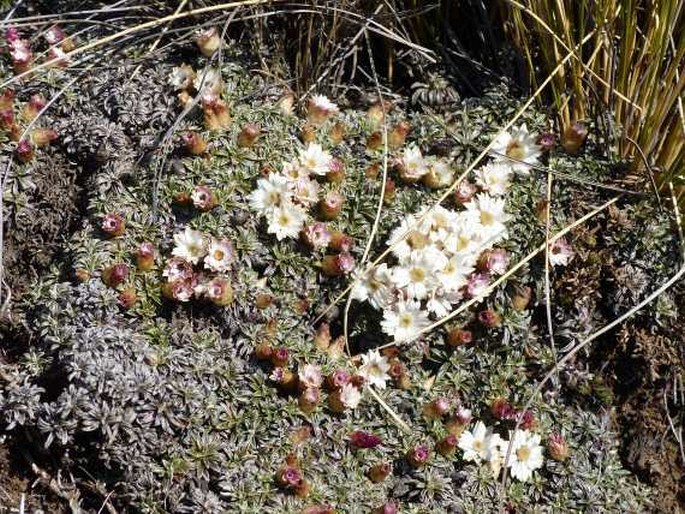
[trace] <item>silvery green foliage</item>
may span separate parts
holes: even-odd
[[[308,253],[292,242],[274,242],[245,201],[264,163],[276,166],[293,156],[302,120],[281,115],[273,104],[278,95],[233,64],[223,70],[235,125],[210,138],[217,151],[208,159],[179,158],[170,168],[137,165],[138,147],[165,131],[177,113],[163,79],[170,69],[161,64],[127,83],[125,69],[94,81],[82,97],[63,108],[64,152],[95,164],[89,175],[88,216],[64,248],[69,267],[91,274],[82,284],[70,281],[57,269],[35,281],[21,308],[33,338],[32,352],[9,367],[0,399],[0,413],[6,429],[34,433],[34,440],[75,473],[82,468],[117,491],[111,500],[121,508],[144,512],[299,512],[309,503],[328,503],[342,512],[367,512],[390,499],[400,502],[403,512],[496,512],[503,501],[520,511],[630,512],[648,508],[650,492],[622,469],[607,415],[590,406],[547,390],[545,400],[534,400],[540,433],[562,430],[571,445],[571,460],[565,465],[549,460],[530,483],[510,483],[503,493],[488,469],[435,455],[425,470],[411,470],[402,456],[418,442],[431,445],[445,433],[441,424],[421,419],[422,405],[440,395],[456,398],[486,420],[490,399],[502,395],[519,404],[526,402],[543,371],[553,365],[553,352],[529,313],[511,309],[511,287],[501,287],[485,304],[502,312],[503,326],[489,331],[474,327],[478,343],[452,351],[445,346],[439,330],[402,352],[414,386],[408,391],[390,387],[380,395],[413,429],[405,434],[368,395],[359,409],[339,417],[323,406],[310,415],[301,414],[294,399],[278,393],[269,379],[270,367],[254,361],[253,348],[262,341],[268,320],[277,323],[275,343],[290,348],[294,362],[320,363],[325,373],[345,364],[328,361],[312,344],[312,319],[347,285],[343,281],[321,279],[316,265],[321,256]],[[159,300],[159,268],[148,274],[133,273],[130,284],[141,293],[141,302],[128,312],[117,305],[117,292],[102,285],[102,267],[121,260],[131,263],[131,253],[142,240],[154,240],[162,255],[170,255],[173,234],[188,224],[215,236],[229,237],[236,247],[238,259],[231,274],[237,300],[224,310],[201,304],[177,305]],[[395,111],[390,123],[406,117],[413,126],[412,139],[425,149],[448,138],[445,124],[456,137],[446,150],[458,166],[466,166],[519,106],[503,85],[478,100],[464,100],[445,118]],[[364,112],[346,111],[341,116],[350,129],[348,140],[333,150],[346,163],[346,210],[335,226],[356,239],[355,256],[359,260],[374,218],[381,182],[366,178],[365,171],[380,155],[365,153]],[[534,206],[545,183],[543,175],[518,180],[510,194],[514,218],[507,249],[518,258],[544,241],[544,229],[535,219]],[[383,251],[383,241],[404,212],[414,212],[440,194],[420,187],[398,185],[396,201],[385,210],[372,256]],[[305,502],[279,490],[273,477],[289,453],[297,454],[313,493]],[[220,208],[201,214],[175,209],[172,199],[177,192],[192,189],[197,183],[210,186],[220,195]],[[354,351],[361,351],[384,341],[373,313],[353,305],[351,332]],[[254,150],[236,149],[234,138],[246,122],[260,123],[268,134]],[[106,241],[98,231],[100,218],[110,212],[121,212],[128,226],[123,237]],[[384,444],[372,450],[352,451],[346,441],[350,432],[360,429],[380,435]],[[370,466],[382,461],[393,462],[393,474],[382,484],[373,484],[365,477]],[[535,262],[510,279],[508,286],[538,282],[542,268]],[[272,293],[277,302],[263,311],[253,305],[256,292]],[[159,211],[153,219],[150,193],[161,168]],[[563,370],[566,382],[583,381],[585,372],[581,365]],[[524,120],[537,131],[544,129],[544,116],[531,112]],[[559,193],[560,212],[570,213],[568,193]],[[578,209],[591,207],[600,194],[588,194]],[[197,117],[186,120],[181,128],[200,127]],[[310,436],[298,441],[292,435],[306,427]],[[304,299],[309,306],[304,315],[295,305]],[[333,332],[341,333],[338,315],[333,316]],[[472,324],[472,312],[454,321]],[[588,331],[597,321],[588,314]],[[434,377],[430,391],[422,386]],[[553,225],[564,226],[563,214]]]

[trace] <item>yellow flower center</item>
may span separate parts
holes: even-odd
[[[518,140],[512,140],[507,147],[506,151],[506,155],[514,159],[520,160],[524,160],[526,154],[525,149]]]
[[[480,216],[480,220],[482,225],[486,226],[491,225],[495,222],[495,217],[492,212],[485,211],[481,211]]]
[[[516,453],[518,460],[523,461],[527,461],[530,456],[531,452],[529,447],[525,446],[523,446],[516,451]]]
[[[410,270],[410,277],[413,283],[414,282],[423,282],[426,278],[426,272],[423,268],[415,267]]]
[[[412,326],[413,321],[413,317],[409,314],[405,313],[400,316],[399,322],[399,326],[404,329],[409,328]]]
[[[215,260],[219,261],[224,259],[225,255],[225,254],[222,250],[218,249],[217,248],[214,252],[213,256]]]

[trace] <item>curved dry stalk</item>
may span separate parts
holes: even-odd
[[[390,246],[385,250],[366,268],[362,271],[362,275],[368,272],[381,262],[400,242],[404,241],[419,224],[423,222],[435,207],[439,205],[453,193],[463,179],[479,164],[481,160],[487,156],[494,144],[498,136],[506,132],[524,113],[541,93],[546,86],[563,67],[573,54],[570,51],[541,84],[533,94],[516,113],[497,133],[490,142],[472,162],[467,168],[439,198],[434,202],[432,206],[411,225],[407,229],[398,239],[394,244]],[[352,286],[348,285],[334,300],[312,323],[315,324],[325,317],[351,290]],[[582,45],[590,39],[594,32],[588,33],[578,46]]]
[[[572,348],[562,359],[556,362],[552,369],[543,378],[534,389],[517,419],[515,424],[514,431],[518,430],[521,424],[524,412],[530,408],[535,399],[542,391],[546,383],[553,378],[560,368],[590,343],[628,319],[648,305],[685,276],[685,241],[682,230],[682,223],[677,200],[674,195],[671,182],[670,183],[674,213],[681,245],[681,268],[666,282],[646,298],[625,313],[595,332]],[[505,466],[501,482],[501,491],[505,489],[508,476],[507,470]],[[510,440],[505,457],[504,462],[507,462],[511,454],[513,440]]]
[[[553,358],[555,364],[557,359],[557,353],[554,335],[554,330],[552,313],[551,298],[550,267],[550,261],[549,257],[551,244],[549,239],[551,220],[551,211],[553,178],[553,174],[548,174],[547,181],[547,196],[545,226],[545,264],[544,268],[545,286],[545,308],[549,335]],[[559,382],[559,377],[557,373],[556,380],[557,386]]]

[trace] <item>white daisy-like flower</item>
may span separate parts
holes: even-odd
[[[467,210],[457,214],[456,221],[452,227],[452,231],[447,237],[444,247],[454,254],[471,256],[480,252],[483,248],[483,239],[484,231],[480,222],[480,213],[476,210]]]
[[[421,309],[420,303],[415,301],[399,302],[393,308],[384,310],[384,317],[381,323],[381,327],[384,333],[393,336],[396,341],[400,342],[408,340],[415,336],[419,332],[429,325],[427,313]]]
[[[207,251],[207,254],[204,260],[204,266],[205,268],[219,273],[229,271],[234,260],[235,256],[232,244],[227,240],[212,240]]]
[[[352,290],[352,297],[359,301],[368,301],[375,309],[382,309],[389,303],[391,294],[392,280],[391,274],[386,263],[382,263],[362,276]]]
[[[269,215],[269,224],[267,230],[270,233],[275,234],[279,241],[287,237],[293,238],[297,237],[304,224],[306,217],[305,213],[301,209],[294,205],[287,203],[274,209]]]
[[[554,266],[566,266],[570,261],[574,255],[571,245],[567,242],[565,238],[560,238],[550,245],[548,256],[550,264]]]
[[[322,146],[316,143],[309,143],[306,148],[299,153],[298,159],[301,165],[312,173],[321,176],[327,174],[330,169],[332,158],[331,154],[323,149]]]
[[[530,134],[525,124],[513,129],[511,133],[507,132],[500,133],[496,138],[491,149],[491,154],[496,161],[504,161],[510,164],[513,170],[523,174],[529,174],[530,170],[528,165],[534,165],[538,163],[538,159],[541,154],[541,149],[537,144],[534,136]]]
[[[407,234],[410,227],[415,227],[414,230],[417,231],[416,222],[416,218],[412,215],[406,215],[400,224],[391,233],[388,239],[387,245],[392,247],[392,252],[401,262],[408,258],[411,253],[413,248],[410,242],[409,234]]]
[[[458,447],[464,451],[464,460],[478,463],[489,460],[499,449],[501,443],[501,439],[499,435],[494,433],[491,427],[486,427],[482,421],[478,421],[472,430],[467,430],[462,433],[458,442]]]
[[[216,94],[222,93],[223,85],[222,79],[220,71],[215,68],[208,68],[195,78],[196,87],[200,88],[200,84],[202,84],[202,95],[211,93]]]
[[[511,442],[505,442],[501,443],[502,451],[506,456],[508,446],[511,445],[511,449],[509,453],[509,457],[506,461],[506,466],[510,468],[511,475],[518,480],[525,481],[531,477],[534,470],[540,468],[543,464],[544,459],[542,453],[541,439],[540,435],[534,434],[527,430],[516,430],[511,438]]]
[[[323,378],[321,370],[318,366],[311,364],[305,364],[299,368],[298,373],[298,378],[299,382],[303,387],[310,388],[317,388],[321,386],[323,382]]]
[[[343,386],[340,391],[340,400],[345,407],[352,409],[356,408],[359,404],[362,397],[361,393],[358,388],[353,385],[348,383]]]
[[[309,169],[302,165],[298,159],[294,159],[291,161],[283,163],[282,171],[282,175],[286,177],[289,180],[296,181],[305,178],[309,178],[310,174]]]
[[[469,276],[473,271],[475,267],[475,255],[471,254],[465,254],[461,255],[456,255],[452,256],[441,270],[437,274],[437,278],[443,288],[447,291],[452,292],[457,291],[466,285]]]
[[[319,199],[320,186],[317,182],[313,181],[306,177],[300,177],[291,184],[294,194],[293,201],[306,207],[315,204]]]
[[[172,251],[173,255],[193,264],[197,264],[202,257],[206,254],[207,248],[207,240],[202,232],[194,230],[187,226],[185,231],[174,235],[174,240],[176,245]]]
[[[494,244],[495,241],[506,237],[506,228],[505,223],[509,218],[504,209],[506,201],[502,198],[496,198],[486,193],[479,193],[472,201],[468,202],[465,206],[468,211],[478,213],[479,221],[483,231],[483,239],[488,241],[489,244]]]
[[[427,158],[428,169],[426,175],[424,178],[426,184],[433,188],[442,188],[451,185],[454,177],[453,170],[447,161],[443,159],[432,157]]]
[[[428,165],[419,148],[415,145],[411,145],[404,150],[400,163],[400,174],[403,179],[413,181],[419,180],[422,177],[428,172]]]
[[[338,106],[330,100],[327,96],[323,95],[313,95],[310,100],[311,107],[315,108],[328,114],[332,114],[338,112],[339,110]]]
[[[388,374],[390,367],[388,360],[385,356],[381,356],[378,350],[372,350],[362,356],[362,364],[358,371],[360,376],[364,378],[369,385],[373,385],[381,389],[385,389],[386,383],[390,378]]]
[[[280,174],[271,173],[267,178],[258,180],[257,185],[257,189],[252,192],[249,198],[251,207],[263,214],[268,214],[276,209],[289,203],[292,196],[287,179]]]
[[[173,68],[168,79],[170,85],[177,90],[186,89],[192,86],[195,74],[192,68],[187,65],[181,65],[183,66]]]
[[[509,187],[512,168],[509,164],[501,162],[493,162],[481,167],[475,172],[476,178],[476,183],[485,191],[492,195],[497,196],[503,195]]]
[[[444,266],[447,260],[445,256],[439,251],[413,251],[405,265],[394,267],[392,274],[392,279],[396,286],[405,290],[409,298],[421,300],[427,297],[429,293],[437,283],[435,271]]]
[[[458,302],[461,296],[457,293],[447,294],[442,288],[437,288],[432,291],[425,308],[439,319],[446,317],[452,309],[452,305]]]

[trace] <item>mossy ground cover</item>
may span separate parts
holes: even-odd
[[[231,121],[211,131],[199,103],[184,115],[169,77],[182,61],[202,71],[208,62],[188,43],[184,57],[165,55],[131,79],[131,66],[109,68],[66,92],[42,118],[42,125],[56,129],[59,138],[24,163],[14,163],[5,187],[6,259],[8,280],[15,293],[2,363],[0,413],[16,461],[7,474],[37,475],[39,482],[26,501],[37,509],[45,493],[74,510],[129,512],[370,512],[392,501],[402,512],[627,512],[664,511],[677,504],[680,467],[664,467],[677,450],[672,440],[658,442],[665,422],[628,393],[642,387],[656,395],[665,391],[682,361],[683,287],[664,293],[618,333],[605,337],[564,365],[538,396],[534,389],[559,358],[599,328],[646,297],[680,267],[675,219],[648,194],[626,194],[565,236],[574,253],[568,265],[550,268],[553,346],[547,332],[544,253],[529,261],[485,298],[443,326],[408,343],[394,343],[381,329],[381,314],[362,302],[351,302],[347,345],[341,344],[345,302],[334,303],[356,275],[326,276],[325,262],[332,249],[312,249],[296,238],[277,239],[249,202],[259,180],[297,156],[308,141],[318,143],[342,164],[340,174],[318,181],[321,197],[331,190],[343,195],[342,210],[326,227],[349,238],[349,253],[360,270],[379,204],[383,206],[369,254],[371,260],[387,249],[386,241],[405,216],[432,206],[445,190],[402,181],[393,163],[410,144],[447,161],[457,177],[523,105],[503,82],[479,98],[455,102],[441,113],[411,108],[397,97],[384,120],[388,130],[410,126],[406,139],[388,150],[386,198],[382,199],[384,148],[373,142],[380,127],[368,110],[379,102],[375,89],[336,98],[340,112],[314,127],[307,120],[304,101],[287,110],[288,89],[250,70],[249,61],[239,47],[225,50],[218,68]],[[626,188],[620,166],[605,157],[601,128],[591,126],[588,140],[576,156],[554,144],[539,164],[562,173],[554,179],[549,228],[545,220],[547,173],[539,168],[514,177],[505,196],[508,238],[498,244],[514,266],[560,230],[620,193],[601,184]],[[444,448],[458,410],[472,413],[456,435],[481,421],[506,438],[516,420],[496,406],[522,411],[530,399],[528,427],[545,444],[544,463],[527,481],[507,480],[484,464],[466,461],[462,450]],[[201,295],[182,302],[166,289],[165,266],[186,227],[231,243],[235,256],[224,278],[230,284],[232,300],[221,306]],[[319,401],[309,401],[273,371],[297,374],[306,363],[318,366],[325,377],[339,369],[355,375],[365,353],[379,347],[401,370],[376,397],[363,388],[360,406],[335,413],[323,387]],[[61,71],[57,68],[18,93],[13,109],[21,109],[33,94],[54,95]],[[528,108],[520,120],[534,135],[554,131],[546,114]],[[204,211],[192,204],[192,193],[200,185],[215,195],[216,205]],[[19,491],[7,490],[0,503],[8,512],[19,505]],[[644,441],[654,451],[636,459],[630,438]],[[205,151],[191,152],[186,133],[193,133],[207,144]],[[247,126],[259,127],[259,137],[249,145],[239,144]],[[153,266],[141,265],[140,245],[153,246]],[[378,437],[374,448],[360,448],[355,432]],[[448,400],[450,413],[430,415],[438,399]],[[283,476],[286,466],[301,474],[296,488]],[[469,331],[472,341],[454,345],[455,330]],[[102,221],[115,214],[120,230],[105,230]],[[284,363],[262,353],[286,348]],[[126,273],[113,281],[113,266],[124,265]],[[463,210],[454,194],[443,206]],[[3,142],[7,157],[15,148],[8,134]],[[418,448],[429,450],[427,463],[416,457]],[[665,406],[678,423],[675,402]]]

